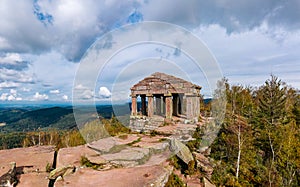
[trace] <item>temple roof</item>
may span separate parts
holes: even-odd
[[[201,87],[201,86],[192,83],[180,78],[174,76],[159,72],[157,72],[140,81],[136,84],[131,87],[132,94],[138,95],[141,94],[158,94],[177,93],[197,93],[199,94]]]

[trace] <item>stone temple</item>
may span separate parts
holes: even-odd
[[[163,73],[157,72],[140,81],[131,87],[131,96],[132,100],[131,109],[130,126],[133,130],[140,131],[146,131],[153,130],[160,124],[164,122],[170,123],[173,121],[183,121],[186,123],[196,123],[200,114],[200,94],[201,86],[192,83],[177,77]],[[139,105],[137,100],[141,100],[141,104]]]

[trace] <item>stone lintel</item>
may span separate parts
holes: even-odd
[[[194,93],[186,93],[185,96],[188,97],[199,97],[199,95]]]
[[[130,97],[135,98],[138,96],[135,94],[131,94]]]
[[[145,95],[147,96],[145,97],[153,97],[153,94],[149,93]]]

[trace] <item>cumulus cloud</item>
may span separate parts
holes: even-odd
[[[33,97],[33,100],[40,101],[44,100],[48,100],[49,99],[48,95],[45,94],[41,94],[38,92],[37,91]]]
[[[111,97],[111,93],[107,87],[100,87],[99,90],[99,94],[100,98],[107,98]]]
[[[80,99],[89,100],[93,98],[94,98],[94,92],[90,90],[84,90],[80,95]]]
[[[218,24],[225,28],[229,33],[234,32],[238,32],[246,30],[250,30],[260,25],[264,22],[266,22],[273,27],[280,27],[284,26],[290,29],[300,29],[300,23],[300,2],[297,0],[284,1],[276,0],[266,0],[262,1],[258,0],[243,0],[239,1],[225,0],[222,1],[218,0],[212,0],[208,1],[204,0],[192,0],[188,1],[174,0],[158,1],[160,0],[153,0],[151,1],[145,1],[142,6],[141,9],[144,15],[145,20],[151,20],[164,21],[187,26],[196,26],[203,25]]]
[[[7,100],[8,94],[9,93],[2,93],[0,97],[0,100],[4,101]]]
[[[11,89],[10,92],[12,95],[17,95],[17,90],[13,89]]]
[[[18,71],[11,69],[1,69],[0,67],[0,82],[7,82],[24,83],[34,83],[35,81],[35,75],[33,74],[29,74],[26,72]]]
[[[89,46],[97,37],[113,28],[126,23],[128,17],[139,4],[135,1],[113,1],[113,2],[89,0],[84,1],[78,0],[52,1],[23,1],[5,0],[0,2],[0,16],[2,21],[0,23],[0,45],[0,50],[4,50],[10,52],[29,52],[37,54],[54,48],[62,52],[67,59],[78,61],[82,55]],[[19,12],[15,15],[13,12]]]
[[[0,97],[0,100],[3,101],[21,101],[22,99],[21,97],[17,97],[17,93],[16,91],[12,89],[10,92],[12,94],[6,93],[2,93]]]
[[[68,96],[67,95],[63,95],[62,98],[63,100],[67,101],[68,100]]]
[[[61,92],[57,89],[55,90],[50,90],[49,92],[52,94],[59,94]]]
[[[31,1],[1,0],[0,7],[0,90],[7,93],[0,92],[2,100],[16,100],[22,97],[16,93],[11,93],[10,89],[17,90],[22,93],[23,101],[27,95],[30,99],[35,96],[34,100],[49,100],[48,95],[38,92],[56,94],[59,99],[65,99],[70,93],[76,70],[78,64],[71,62],[77,62],[91,44],[105,33],[128,23],[134,23],[142,21],[164,21],[180,25],[192,30],[206,42],[210,48],[216,55],[225,74],[228,78],[241,77],[237,74],[243,74],[251,68],[251,76],[266,74],[271,69],[289,74],[290,79],[298,76],[298,67],[299,32],[295,34],[300,28],[300,0],[294,0],[285,1],[279,0],[243,0],[239,1],[225,0],[191,0],[187,1],[177,0],[141,0],[125,1],[107,0],[103,1],[85,0],[43,1],[39,0]],[[77,85],[75,90],[82,99],[103,98],[108,98],[112,96],[108,89],[115,76],[111,72],[124,68],[130,60],[125,60],[127,55],[122,55],[122,62],[113,65],[119,68],[106,71],[106,81],[99,90],[98,93],[94,93],[93,88]],[[170,53],[161,55],[182,55],[180,46]],[[283,41],[280,45],[272,40]],[[106,47],[110,46],[112,41],[108,41]],[[143,49],[139,49],[139,54],[143,53]],[[264,37],[264,35],[272,36],[270,38]],[[131,52],[136,54],[136,49]],[[240,78],[236,80],[246,79]]]
[[[30,92],[31,90],[31,89],[23,87],[22,90],[24,92]]]
[[[0,55],[0,68],[3,69],[12,69],[20,71],[28,68],[29,64],[29,62],[28,61],[24,61],[21,57],[20,54],[16,53],[8,53]]]
[[[0,80],[0,88],[2,89],[6,89],[15,88],[19,86],[19,84],[14,82],[8,81],[1,82]],[[1,74],[0,76],[1,78]]]

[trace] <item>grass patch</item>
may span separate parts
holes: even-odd
[[[131,142],[125,145],[131,146],[141,141],[141,137],[138,138],[138,139]]]
[[[97,170],[98,169],[102,169],[103,167],[103,165],[101,164],[94,163],[90,161],[87,157],[83,156],[81,156],[80,163],[83,167],[84,166]]]
[[[167,184],[166,182],[165,187],[185,187],[185,186],[184,182],[180,179],[180,177],[172,172],[168,179]]]

